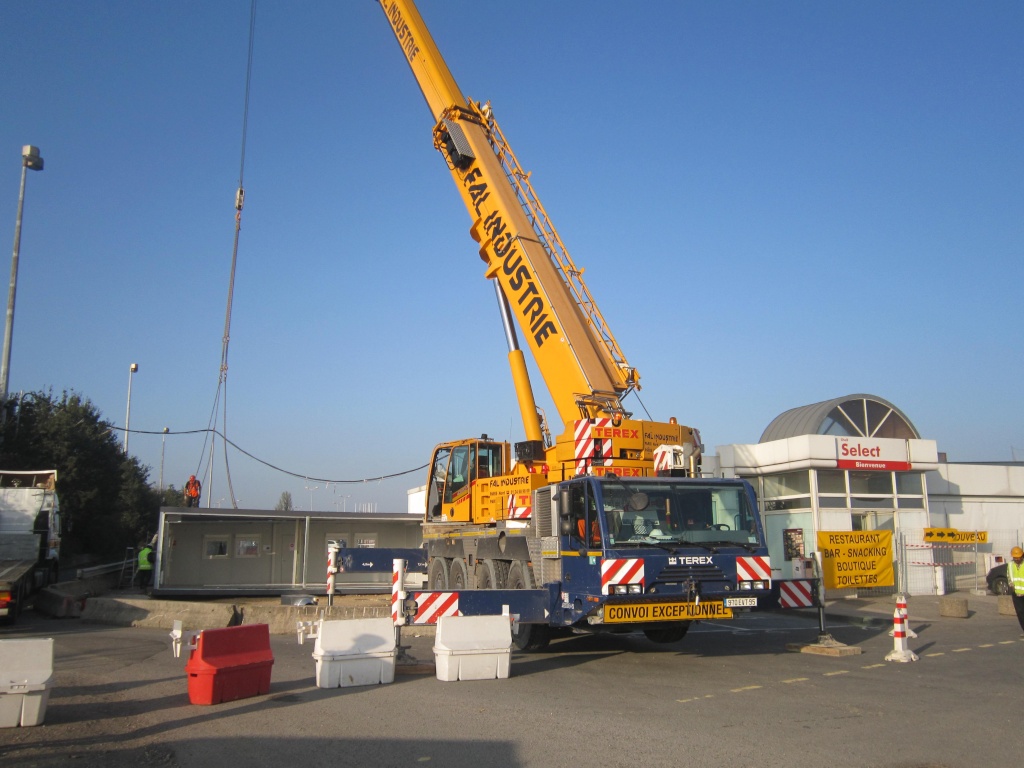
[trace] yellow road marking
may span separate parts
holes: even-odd
[[[862,667],[862,669],[868,669],[885,667],[886,665],[884,664],[879,663],[875,664],[869,665]]]
[[[1007,640],[1009,641],[1000,641],[999,645],[1000,644],[1013,644],[1017,642],[1018,641],[1011,640]]]
[[[751,686],[747,686],[731,690],[732,693],[754,690],[762,688],[762,685],[753,685]]]
[[[841,670],[825,673],[824,672],[824,676],[834,676],[848,674],[848,670]]]
[[[971,648],[959,648],[957,649],[953,649],[953,652],[956,653],[966,652],[972,650]]]
[[[985,648],[994,647],[994,644],[990,643],[985,643],[987,644],[982,644],[977,647],[981,648]]]
[[[946,654],[943,652],[933,652],[935,653],[932,653],[924,654],[929,657],[933,657],[942,656]]]
[[[783,683],[788,684],[799,682],[804,682],[810,679],[802,676],[801,678],[797,678],[782,680]]]

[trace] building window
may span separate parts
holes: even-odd
[[[847,497],[843,495],[830,497],[826,496],[819,496],[818,503],[819,508],[826,509],[845,509],[849,507]]]
[[[857,509],[894,509],[893,497],[889,496],[864,497],[856,496],[851,496],[850,501],[850,507]]]
[[[882,494],[890,496],[893,494],[893,481],[891,472],[871,472],[849,471],[850,494]]]
[[[898,496],[898,506],[902,509],[924,509],[924,501],[923,497],[916,497]]]
[[[820,509],[882,510],[887,511],[897,508],[906,509],[926,509],[923,474],[919,472],[878,472],[831,470],[816,470],[818,490],[817,504]]]
[[[227,535],[205,535],[203,541],[203,545],[204,559],[225,559],[229,557],[228,546],[229,539]]]
[[[895,474],[898,506],[902,509],[925,509],[923,472],[900,472]]]
[[[845,496],[847,491],[846,484],[846,472],[843,470],[817,470],[818,490],[819,494],[841,494]]]
[[[896,474],[896,481],[897,493],[901,495],[905,494],[910,495],[923,495],[923,489],[922,474],[918,472],[901,472]]]
[[[240,558],[249,558],[258,557],[260,552],[260,537],[257,535],[249,535],[245,536],[237,536],[235,540],[235,557]]]
[[[810,489],[809,472],[805,470],[774,475],[767,475],[763,477],[764,498],[764,507],[766,512],[810,508]]]

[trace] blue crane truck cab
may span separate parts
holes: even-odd
[[[500,521],[494,526],[465,525],[443,532],[444,523],[425,523],[425,540],[429,558],[428,590],[459,589],[459,611],[465,614],[500,613],[504,606],[517,618],[513,640],[522,651],[545,648],[553,632],[643,632],[652,642],[669,643],[680,641],[695,620],[733,618],[736,612],[758,608],[771,594],[771,572],[765,538],[752,487],[744,480],[671,477],[621,478],[611,472],[599,476],[583,475],[534,490],[529,519]],[[447,573],[476,574],[449,584]]]

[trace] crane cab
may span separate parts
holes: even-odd
[[[527,465],[520,463],[513,465],[511,446],[506,442],[493,440],[484,435],[476,438],[443,443],[435,447],[432,457],[426,490],[425,523],[470,523],[487,524],[505,520],[530,517],[532,491],[548,482],[545,474],[531,473]]]

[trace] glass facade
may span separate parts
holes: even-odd
[[[770,475],[744,477],[755,487],[763,513],[785,512],[790,510],[811,509],[850,510],[857,514],[863,514],[860,510],[872,510],[891,513],[898,509],[925,509],[925,485],[922,472],[872,472],[848,470],[818,469],[814,470],[801,470]],[[812,494],[812,479],[816,490]]]

